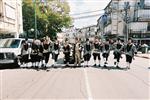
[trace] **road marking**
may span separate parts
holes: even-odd
[[[90,91],[89,79],[87,75],[87,71],[84,67],[84,71],[85,81],[86,89],[88,96],[88,100],[93,100],[91,90]]]

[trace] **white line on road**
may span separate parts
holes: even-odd
[[[87,76],[87,71],[84,67],[84,71],[85,81],[86,89],[88,96],[88,100],[93,100],[92,95],[90,88],[88,74]]]

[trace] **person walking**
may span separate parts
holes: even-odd
[[[70,54],[71,48],[69,44],[69,41],[67,40],[66,39],[63,47],[64,59],[65,57],[64,62],[68,68],[69,65],[70,59]]]
[[[53,43],[52,50],[52,56],[53,62],[52,66],[55,66],[57,62],[59,53],[60,53],[60,45],[58,40],[56,39],[58,38],[55,38],[55,42]]]
[[[93,52],[94,64],[95,62],[94,66],[96,67],[97,66],[96,61],[98,58],[99,64],[98,66],[101,67],[101,59],[100,55],[102,51],[102,46],[103,48],[102,43],[100,39],[97,38],[99,37],[95,37],[95,39],[93,45]]]
[[[74,51],[75,56],[74,54],[75,57],[75,66],[81,66],[81,49],[80,42],[78,38],[75,38]]]
[[[84,56],[83,54],[84,60],[84,67],[88,66],[87,67],[89,66],[89,62],[91,57],[92,46],[88,38],[87,37],[86,42],[84,45]]]
[[[104,43],[102,51],[103,51],[103,54],[102,55],[104,59],[104,67],[107,67],[109,54],[111,49],[111,47],[109,43],[109,39],[106,39],[105,43]]]
[[[27,68],[28,65],[29,57],[29,45],[27,39],[26,39],[24,40],[23,40],[21,48],[21,57],[20,61],[23,65],[24,68],[25,64],[24,66],[25,63]]]
[[[113,53],[115,62],[114,60],[114,64],[116,68],[121,68],[119,66],[120,58],[122,58],[121,53],[122,55],[123,44],[121,43],[121,39],[119,37],[116,42],[115,42],[113,46],[114,52]]]
[[[46,36],[43,43],[43,47],[44,51],[43,49],[43,55],[45,63],[45,64],[42,66],[46,68],[49,61],[49,60],[50,56],[49,58],[50,54],[50,50],[49,52],[50,48],[50,46],[51,42],[49,37],[47,36]]]
[[[130,69],[130,66],[132,62],[132,59],[134,59],[134,55],[137,54],[137,50],[135,44],[134,46],[133,41],[131,37],[130,39],[129,37],[128,42],[124,47],[124,51],[126,56],[126,69]]]
[[[36,44],[37,39],[34,39],[31,46],[31,58],[32,66],[33,68],[37,68],[39,65],[38,61],[39,61],[38,55],[39,51],[39,48],[37,42]]]

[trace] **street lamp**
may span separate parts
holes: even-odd
[[[129,34],[128,29],[128,19],[129,21],[128,10],[130,9],[130,5],[129,2],[125,2],[124,4],[125,16],[125,23],[126,21],[125,28],[126,33],[125,31],[126,35],[126,41],[128,41]]]
[[[34,0],[34,18],[35,16],[34,20],[34,24],[35,24],[33,32],[35,29],[35,40],[37,37],[37,22],[36,9],[36,0]]]

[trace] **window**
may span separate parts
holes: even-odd
[[[0,40],[1,45],[0,43],[0,48],[18,48],[20,43],[20,40],[16,39],[4,39]]]
[[[15,8],[14,8],[11,6],[5,3],[5,9],[6,17],[13,19],[15,19],[16,15],[15,17]]]
[[[147,31],[150,31],[150,23],[148,23]]]

